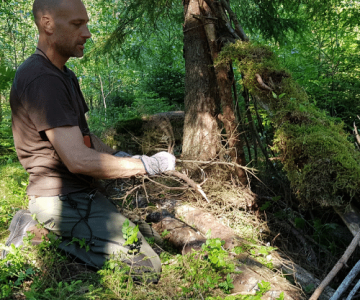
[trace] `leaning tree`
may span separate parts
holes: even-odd
[[[236,111],[238,107],[238,94],[235,83],[233,65],[235,65],[241,77],[242,95],[247,108],[247,120],[252,130],[256,131],[249,108],[251,102],[262,107],[267,113],[274,127],[273,149],[277,151],[277,159],[281,160],[294,190],[300,198],[309,201],[314,200],[322,205],[341,204],[345,199],[347,203],[358,194],[360,185],[360,160],[359,155],[348,141],[342,126],[319,110],[309,100],[307,95],[287,71],[282,68],[273,52],[269,48],[250,41],[244,29],[254,37],[261,33],[265,39],[272,39],[279,44],[285,41],[285,32],[291,30],[295,32],[306,27],[306,19],[313,18],[327,17],[329,10],[342,2],[338,0],[329,1],[255,0],[240,1],[231,3],[227,0],[183,0],[184,57],[186,70],[185,81],[185,119],[182,154],[186,158],[201,160],[215,159],[225,143],[227,153],[237,166],[245,166],[244,143],[241,133],[242,126],[240,116]],[[131,30],[130,25],[136,20],[138,25],[145,27],[154,22],[165,12],[176,12],[180,3],[166,0],[158,1],[135,0],[125,4],[119,26],[111,38],[111,42],[118,38],[123,39]],[[241,167],[237,167],[236,172],[242,183],[246,183],[246,175]],[[355,1],[353,6],[343,6],[352,15],[356,13],[357,7]],[[254,134],[257,138],[256,144],[262,145],[258,135]],[[268,150],[262,149],[266,159]]]

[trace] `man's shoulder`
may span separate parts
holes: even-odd
[[[30,84],[37,80],[43,79],[47,81],[51,78],[56,81],[58,80],[62,80],[61,75],[56,70],[54,66],[43,57],[34,53],[33,55],[28,58],[21,64],[16,72],[15,79],[13,84],[20,93]]]
[[[17,73],[24,74],[33,74],[31,75],[40,74],[47,74],[52,73],[56,74],[56,70],[53,69],[51,63],[49,62],[43,57],[37,54],[33,54],[23,62],[20,66],[17,71]]]
[[[39,77],[46,76],[53,76],[61,78],[61,74],[59,74],[60,71],[42,56],[35,54],[33,54],[21,64],[16,73],[16,78],[19,80],[23,80],[27,82],[30,82]]]

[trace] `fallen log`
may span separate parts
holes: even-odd
[[[284,299],[294,300],[305,299],[299,289],[292,285],[284,278],[279,274],[273,272],[249,256],[245,255],[236,256],[240,264],[236,271],[241,271],[241,274],[237,274],[233,279],[234,289],[231,291],[235,294],[241,293],[254,294],[258,288],[258,284],[263,281],[271,283],[271,290],[264,295],[261,299],[274,299],[280,296],[281,292],[284,292]],[[153,225],[153,228],[159,232],[167,231],[169,232],[165,237],[170,243],[174,244],[177,248],[182,249],[182,254],[188,253],[191,249],[200,250],[202,244],[206,241],[204,237],[192,227],[177,219],[169,217],[165,217],[162,221]],[[228,245],[231,247],[233,245],[229,231],[229,241]],[[215,230],[213,234],[213,231],[211,236],[215,237]],[[227,229],[225,225],[222,229]]]
[[[182,205],[175,208],[176,214],[180,216],[186,223],[198,229],[201,233],[206,234],[210,231],[211,232],[210,237],[213,238],[219,238],[225,241],[224,248],[231,249],[243,243],[244,241],[241,237],[237,236],[230,228],[222,224],[211,214],[190,206],[188,205]]]
[[[198,232],[194,229],[183,222],[175,218],[169,217],[165,217],[158,223],[157,223],[152,226],[157,232],[162,233],[166,230],[168,232],[164,238],[176,247],[182,251],[182,255],[188,254],[192,250],[200,250],[202,244],[206,242],[206,239]]]
[[[211,233],[211,238],[219,238],[225,241],[224,247],[230,249],[245,242],[242,238],[235,234],[232,229],[220,223],[213,215],[198,208],[192,207],[189,205],[176,206],[175,211],[178,217],[179,217],[187,223],[199,230],[202,234],[206,234],[210,229]],[[285,274],[293,277],[295,282],[299,283],[303,287],[307,287],[313,284],[317,286],[322,282],[313,276],[313,275],[301,267],[289,260],[283,258],[278,254],[276,254],[272,256],[272,262],[275,268],[282,271]],[[326,287],[319,299],[322,300],[328,300],[334,293],[336,291],[329,287]],[[260,263],[257,262],[252,264],[257,267],[258,272],[261,265],[263,267]],[[274,276],[273,272],[267,269],[266,270],[270,272],[269,275]]]

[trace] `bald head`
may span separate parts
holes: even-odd
[[[33,4],[33,13],[35,20],[36,25],[39,26],[39,21],[41,17],[41,15],[46,14],[46,13],[53,14],[57,11],[64,0],[35,0]]]

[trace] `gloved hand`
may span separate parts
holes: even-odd
[[[141,160],[144,165],[146,171],[149,175],[153,175],[160,174],[166,171],[173,170],[175,170],[175,163],[176,157],[171,154],[167,152],[160,152],[150,157],[145,155],[137,155],[132,157],[135,158],[141,159]]]

